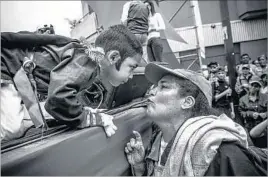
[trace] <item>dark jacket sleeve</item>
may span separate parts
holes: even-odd
[[[233,143],[225,143],[220,146],[220,147],[215,157],[214,158],[205,174],[205,176],[264,176],[263,172],[258,169],[255,164],[256,164],[256,159],[245,149]]]
[[[64,52],[62,57],[62,61],[51,71],[50,76],[50,80],[48,92],[48,98],[45,105],[45,109],[56,119],[62,121],[66,124],[70,126],[76,126],[80,124],[86,117],[86,113],[83,109],[83,107],[78,97],[78,93],[85,88],[91,84],[96,75],[96,71],[97,65],[88,57],[83,48],[71,48]]]
[[[244,119],[253,118],[253,113],[255,112],[248,110],[248,102],[247,104],[245,100],[246,96],[247,95],[243,96],[241,99],[240,97],[238,110],[240,114]]]
[[[216,101],[215,100],[216,90],[216,86],[215,82],[213,82],[211,83],[212,89],[212,102],[214,105]]]
[[[12,32],[4,32],[2,33],[1,34],[1,45],[5,47],[6,48],[30,48],[38,46],[51,45],[63,45],[69,43],[73,41],[77,41],[77,40],[63,36],[59,35],[39,34],[38,34],[31,32],[20,32],[16,33]]]

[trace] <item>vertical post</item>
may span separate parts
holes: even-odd
[[[232,90],[232,101],[234,105],[235,117],[236,117],[235,120],[236,122],[240,122],[241,121],[238,115],[238,107],[236,106],[238,103],[238,99],[237,95],[235,91],[235,87],[236,79],[235,75],[236,71],[236,65],[235,67],[236,62],[235,61],[234,46],[232,36],[231,25],[229,16],[228,1],[226,0],[219,0],[220,2],[220,7],[222,23],[222,27],[224,42],[225,52],[227,64],[228,69],[230,86]]]
[[[230,84],[233,93],[235,93],[235,84],[236,80],[235,73],[236,69],[235,66],[236,62],[235,61],[234,46],[232,36],[231,26],[230,22],[229,13],[228,4],[227,0],[219,0],[220,2],[220,6],[222,23],[222,27],[224,42],[225,51],[227,64],[229,76]]]
[[[204,52],[205,51],[201,51],[205,49],[204,48],[204,42],[202,34],[203,33],[202,24],[201,20],[200,13],[198,5],[198,1],[196,0],[190,0],[190,5],[192,9],[193,17],[194,15],[193,21],[194,19],[194,25],[196,37],[197,45],[196,44],[197,55],[199,62],[200,66],[200,70],[201,70],[202,62],[202,55],[204,58]],[[202,50],[201,50],[201,44],[203,48]]]

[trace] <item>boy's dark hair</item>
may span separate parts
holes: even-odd
[[[221,113],[217,110],[209,106],[209,103],[207,99],[201,90],[195,84],[190,81],[186,79],[176,78],[176,81],[178,85],[179,89],[179,93],[180,97],[192,96],[195,100],[195,105],[190,109],[192,110],[187,110],[185,111],[189,112],[188,117],[189,118],[201,116],[205,116],[212,115],[219,116]]]
[[[244,56],[248,56],[250,60],[249,54],[245,53],[243,54],[242,54],[240,58],[242,59]]]
[[[95,42],[95,46],[103,48],[105,53],[106,53],[112,50],[118,50],[120,54],[121,59],[114,65],[116,65],[116,69],[119,70],[121,65],[126,58],[131,57],[132,57],[138,54],[142,55],[143,53],[142,46],[134,34],[129,31],[124,25],[115,25],[113,26],[112,26],[100,33]]]
[[[210,62],[207,66],[207,67],[211,67],[213,65],[218,65],[218,63],[214,61]]]
[[[224,71],[222,72],[225,72],[225,68],[221,66],[219,68],[218,66],[216,73]]]

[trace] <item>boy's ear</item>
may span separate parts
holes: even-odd
[[[195,104],[195,100],[192,96],[189,96],[185,97],[183,100],[182,98],[181,105],[182,109],[188,109],[194,106]]]
[[[107,57],[111,65],[114,64],[121,59],[121,58],[120,54],[118,50],[112,50],[108,52],[107,53]]]

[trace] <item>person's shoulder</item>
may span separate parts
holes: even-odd
[[[240,153],[241,149],[241,145],[240,147],[237,143],[233,142],[224,142],[226,143],[222,143],[219,148],[218,152],[226,156],[230,156],[237,155],[238,150]]]
[[[265,98],[267,98],[268,95],[261,93],[259,93],[259,96]]]
[[[145,3],[138,1],[128,1],[130,2],[126,2],[130,5],[135,5],[139,4],[139,5],[143,5]],[[143,4],[141,4],[141,3],[142,3]]]
[[[155,13],[155,17],[159,19],[163,18],[161,17],[163,16],[159,13]]]
[[[248,94],[245,95],[240,98],[240,101],[244,101],[248,99]]]
[[[213,175],[218,174],[216,175],[233,176],[258,176],[263,174],[263,170],[261,173],[256,165],[256,163],[258,163],[254,157],[253,153],[251,153],[250,149],[242,146],[235,142],[223,142],[220,146],[215,157],[211,163],[211,164],[206,174],[207,175]]]
[[[256,68],[256,65],[255,65],[251,63],[249,64],[250,68]]]
[[[260,98],[262,102],[267,103],[268,101],[268,95],[266,94],[264,94],[260,92],[259,95]]]

